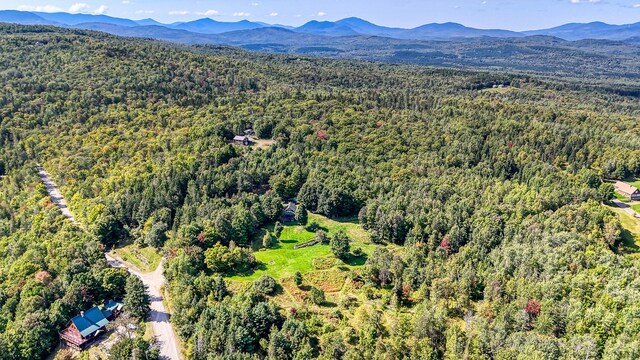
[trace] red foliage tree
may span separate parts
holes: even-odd
[[[440,244],[440,246],[448,255],[451,254],[452,250],[452,249],[449,237],[447,236],[445,236],[442,240]]]
[[[526,313],[530,316],[534,318],[538,316],[540,314],[541,310],[541,305],[539,301],[535,299],[530,299],[527,304],[525,308]]]
[[[328,135],[325,131],[321,130],[319,132],[318,130],[317,137],[321,140],[327,140],[329,136]]]
[[[44,284],[48,284],[51,281],[52,277],[47,271],[42,270],[37,273],[36,272],[35,279],[39,282],[40,282]]]

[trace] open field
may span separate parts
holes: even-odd
[[[631,185],[637,188],[640,188],[640,179],[634,178],[630,179],[624,181]]]
[[[120,246],[109,252],[113,256],[118,257],[134,266],[144,273],[153,272],[158,266],[162,257],[153,247],[146,247],[142,248],[135,244],[130,243]]]
[[[367,256],[352,257],[345,263],[335,258],[331,253],[329,244],[320,244],[306,248],[294,249],[295,245],[304,243],[313,239],[316,234],[306,230],[304,226],[295,224],[285,226],[279,238],[279,242],[270,249],[258,251],[254,253],[261,266],[249,276],[233,276],[231,280],[253,281],[266,274],[278,279],[291,276],[296,272],[306,273],[317,270],[327,270],[335,266],[343,265],[350,267],[357,267],[363,265]],[[351,249],[360,248],[366,254],[371,253],[375,247],[370,241],[366,232],[354,219],[332,220],[316,214],[309,214],[309,223],[316,222],[330,236],[337,231],[342,230],[352,239]],[[271,225],[267,231],[273,230]]]
[[[609,209],[617,214],[621,223],[625,230],[622,235],[623,237],[623,241],[622,252],[631,255],[636,256],[640,255],[640,220],[633,217],[622,209],[615,206],[605,206]]]

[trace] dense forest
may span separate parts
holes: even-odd
[[[126,39],[94,32],[0,24],[0,284],[0,359],[36,359],[44,357],[58,344],[57,332],[70,315],[107,297],[123,295],[125,274],[108,266],[101,253],[125,239],[160,250],[167,260],[165,268],[173,312],[171,320],[180,336],[187,359],[459,359],[615,359],[640,357],[640,263],[620,251],[622,226],[612,212],[600,204],[613,196],[613,187],[603,180],[640,176],[639,100],[615,93],[616,83],[588,86],[574,80],[554,81],[532,75],[465,71],[282,55],[256,54],[230,48],[186,47],[148,40]],[[375,246],[363,266],[349,270],[354,295],[324,310],[322,290],[312,289],[309,302],[286,308],[273,297],[282,279],[264,277],[249,286],[234,285],[229,276],[255,268],[255,236],[279,220],[283,202],[296,197],[306,210],[331,218],[357,218]],[[39,162],[54,176],[83,229],[74,228],[52,204],[34,171]],[[232,145],[229,140],[251,127],[260,139],[273,139],[273,145],[259,148]],[[339,260],[349,252],[348,242],[335,235],[329,241]]]

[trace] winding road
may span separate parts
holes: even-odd
[[[132,274],[140,278],[146,286],[151,302],[151,311],[149,315],[149,320],[152,326],[154,334],[156,338],[156,343],[160,348],[160,358],[164,360],[180,360],[179,350],[177,338],[170,323],[170,314],[167,312],[163,303],[162,288],[165,283],[165,279],[163,273],[163,262],[161,262],[157,269],[151,273],[142,273],[133,266],[122,261],[105,254],[106,259],[110,266],[117,268],[126,268]],[[52,202],[58,206],[65,217],[66,217],[75,225],[80,227],[80,223],[75,219],[72,213],[68,208],[66,202],[48,173],[38,163],[36,168],[39,176],[46,188],[51,198]]]

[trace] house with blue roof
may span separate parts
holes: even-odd
[[[70,320],[66,329],[60,333],[60,338],[65,341],[69,347],[80,351],[86,348],[102,334],[106,332],[106,327],[109,322],[119,315],[122,309],[123,304],[121,302],[110,300],[101,309],[97,306],[82,312]]]

